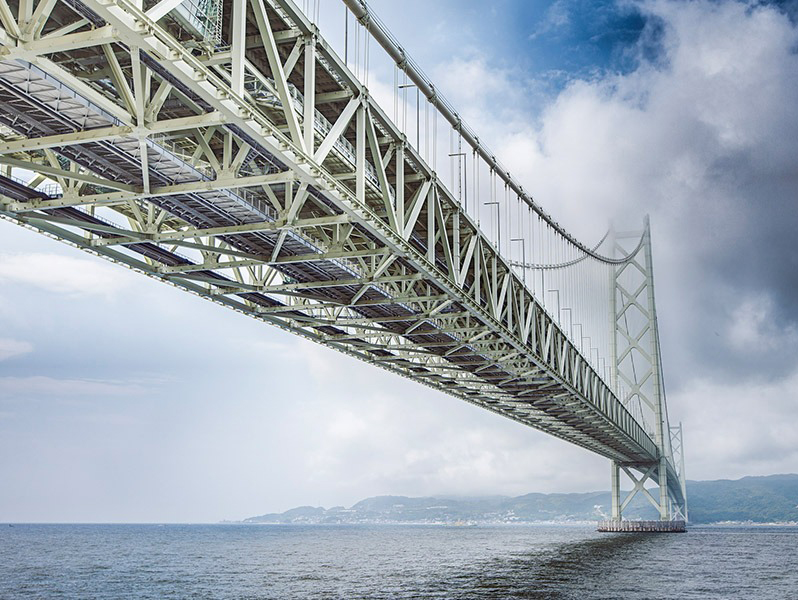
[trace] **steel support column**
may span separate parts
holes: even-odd
[[[611,517],[613,521],[617,521],[621,520],[621,512],[620,508],[621,504],[620,495],[620,468],[617,462],[611,460],[611,504],[612,508]]]

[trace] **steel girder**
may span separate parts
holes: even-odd
[[[15,1],[0,0],[0,166],[0,214],[11,220],[251,316],[567,440],[620,463],[653,464],[660,460],[659,448],[568,339],[369,94],[292,2],[285,0],[226,1],[223,10],[236,34],[230,49],[210,47],[193,38],[163,4],[115,0]],[[13,167],[37,174],[26,186],[11,177]],[[57,182],[58,190],[42,188],[42,181]]]

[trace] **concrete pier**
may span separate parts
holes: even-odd
[[[659,533],[686,532],[686,524],[684,520],[675,520],[665,521],[657,520],[647,521],[625,520],[608,520],[598,522],[598,532],[628,532]]]

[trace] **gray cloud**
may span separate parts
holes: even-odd
[[[17,356],[27,354],[33,350],[33,346],[28,342],[5,338],[0,338],[0,361],[2,361]]]
[[[798,169],[798,106],[794,101],[798,75],[798,56],[790,51],[798,39],[790,20],[775,8],[734,3],[649,3],[642,5],[651,17],[666,23],[661,41],[666,66],[644,61],[634,73],[573,82],[544,113],[540,127],[517,131],[499,128],[499,140],[512,172],[520,174],[548,210],[587,239],[596,239],[607,216],[630,227],[629,215],[652,214],[663,337],[669,343],[669,379],[678,385],[708,371],[720,378],[783,376],[795,368],[795,338],[781,335],[798,321],[798,257],[791,237],[798,226],[796,188]],[[738,307],[758,299],[767,310],[768,334],[781,342],[779,351],[751,353],[751,348],[734,348],[728,337]]]

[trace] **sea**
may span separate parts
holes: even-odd
[[[681,599],[798,599],[798,526],[693,526],[685,533],[657,534],[597,533],[594,525],[570,526],[311,525],[37,525],[0,525],[0,598],[73,599],[428,599]]]

